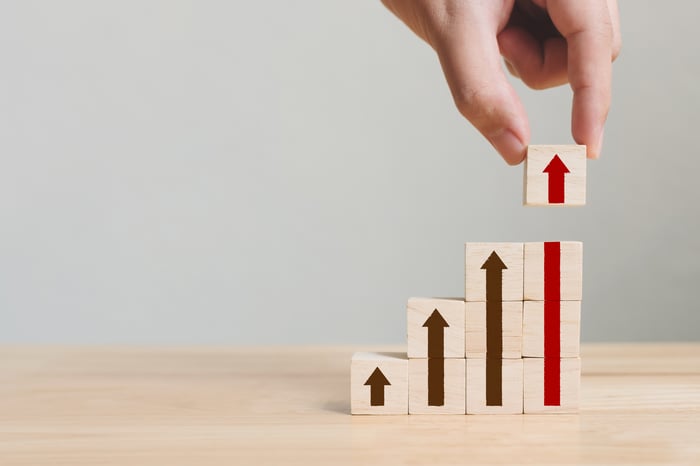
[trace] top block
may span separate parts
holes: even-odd
[[[523,287],[524,247],[523,243],[465,243],[465,300],[469,302],[480,301],[523,301]]]
[[[549,206],[553,205],[576,206],[585,205],[586,195],[586,145],[529,145],[525,162],[524,191],[524,205],[531,206]]]

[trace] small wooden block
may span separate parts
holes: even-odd
[[[523,316],[523,302],[519,301],[497,303],[502,307],[502,353],[500,357],[506,359],[521,358],[522,354]],[[465,344],[466,358],[486,358],[487,344],[487,327],[486,322],[487,302],[466,302],[466,321]]]
[[[501,406],[487,406],[487,359],[467,359],[467,414],[521,414],[523,410],[523,359],[501,359]]]
[[[585,205],[586,199],[586,146],[580,145],[529,145],[525,162],[524,191],[524,205],[535,206],[546,206],[555,205],[578,206]]]
[[[501,295],[501,301],[523,301],[523,243],[465,243],[465,295],[466,301],[487,301],[487,284],[491,293]],[[498,284],[495,280],[500,280],[501,292],[498,292]]]
[[[410,298],[407,305],[407,324],[408,358],[418,358],[437,357],[437,355],[428,355],[429,334],[434,335],[430,332],[437,332],[437,337],[444,339],[444,344],[441,350],[444,358],[464,358],[465,318],[465,304],[464,300],[450,299]]]
[[[583,255],[582,248],[582,242],[564,241],[566,242],[550,242],[524,243],[524,300],[542,301],[546,299],[545,292],[546,288],[550,293],[549,283],[545,284],[545,278],[551,281],[552,275],[559,278],[559,283],[550,284],[559,290],[559,297],[553,299],[578,301],[582,300]]]
[[[362,352],[353,354],[351,365],[351,414],[408,414],[408,360],[405,353],[374,353]]]
[[[524,363],[524,413],[578,413],[579,403],[581,364],[580,358],[560,358],[559,405],[553,406],[545,406],[544,382],[545,358],[525,358]]]
[[[544,301],[525,301],[523,309],[523,330],[522,353],[523,357],[544,358]],[[559,306],[559,318],[560,358],[577,358],[580,354],[580,335],[581,301],[560,301]]]
[[[409,414],[465,414],[465,359],[409,359]],[[434,377],[440,373],[441,363],[443,378]],[[431,380],[438,379],[436,384],[431,384]],[[441,396],[440,392],[441,386],[443,391]]]

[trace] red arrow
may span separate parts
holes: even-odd
[[[562,161],[556,153],[553,158],[542,172],[548,174],[548,202],[551,204],[563,204],[565,201],[565,174],[570,172],[566,165]]]
[[[370,385],[370,406],[384,406],[384,386],[391,385],[378,366],[363,385]]]

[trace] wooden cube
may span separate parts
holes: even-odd
[[[362,352],[353,354],[351,365],[351,414],[408,414],[408,360],[405,353],[376,353]]]
[[[467,414],[519,414],[523,412],[523,359],[467,359]]]
[[[537,301],[550,300],[569,300],[578,301],[582,300],[582,287],[583,267],[582,242],[564,241],[566,242],[548,242],[524,243],[524,299]]]
[[[465,359],[449,359],[431,358],[429,359],[409,359],[409,414],[465,414]]]
[[[465,301],[523,301],[523,243],[465,243]]]
[[[442,357],[447,358],[464,358],[465,345],[464,341],[465,335],[464,331],[465,325],[465,304],[464,300],[452,299],[410,298],[407,305],[407,324],[408,358]]]
[[[554,348],[559,347],[559,351],[549,355],[545,354],[545,301],[525,301],[523,309],[523,327],[522,356],[541,358],[548,356],[567,358],[575,358],[580,356],[580,335],[581,301],[573,301],[546,302],[551,308],[547,310],[557,313],[555,325],[558,329],[556,336],[559,342],[554,342]]]
[[[579,402],[581,367],[581,358],[524,358],[524,413],[573,413],[578,412]]]
[[[465,345],[466,358],[486,358],[487,354],[489,334],[489,328],[487,320],[487,312],[501,313],[501,328],[500,335],[494,335],[494,338],[500,338],[500,354],[490,355],[498,359],[507,359],[518,358],[522,357],[523,313],[523,301],[514,301],[510,302],[466,302],[466,326]],[[498,345],[496,341],[495,352],[498,352]]]
[[[547,206],[554,205],[577,206],[585,205],[586,199],[586,147],[582,145],[529,145],[525,161],[524,192],[524,205],[535,206]]]

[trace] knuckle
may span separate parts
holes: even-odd
[[[500,98],[493,90],[486,86],[479,87],[461,88],[455,92],[454,98],[455,103],[460,113],[470,121],[475,126],[483,131],[488,131],[492,125],[498,112]]]

